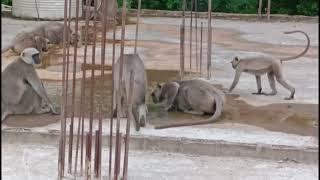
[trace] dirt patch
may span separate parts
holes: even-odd
[[[242,100],[237,100],[238,95],[226,95],[226,105],[222,115],[217,124],[232,123],[237,123],[251,125],[264,128],[270,130],[309,136],[318,136],[318,123],[319,119],[318,114],[318,105],[308,104],[273,104],[265,106],[256,107],[248,104]],[[161,125],[168,124],[179,121],[187,121],[185,120],[196,121],[203,120],[210,117],[208,116],[192,115],[179,112],[175,112],[163,113],[156,109],[151,108],[150,112],[149,117],[151,124],[156,125]],[[212,128],[216,125],[212,124]]]
[[[59,115],[41,114],[43,115],[20,115],[10,116],[2,123],[5,125],[13,127],[24,127],[28,128],[37,127],[48,126],[46,125],[52,124],[58,122],[61,118],[61,116]]]

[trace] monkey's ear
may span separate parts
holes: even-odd
[[[235,61],[239,61],[239,58],[237,56],[233,59],[235,59]]]
[[[157,87],[159,88],[163,87],[158,83],[157,82]]]

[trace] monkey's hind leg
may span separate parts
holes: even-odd
[[[287,83],[283,78],[282,75],[281,77],[277,77],[277,81],[284,87],[290,91],[291,93],[289,97],[285,97],[284,99],[286,100],[290,100],[294,99],[295,89],[296,88],[294,88]]]
[[[257,95],[261,95],[265,93],[262,93],[261,80],[261,76],[259,75],[254,76],[256,77],[257,89],[258,90],[255,94],[255,92],[251,94]]]
[[[282,70],[280,66],[275,66],[274,70],[273,71],[274,75],[276,76],[276,80],[285,88],[288,89],[291,93],[289,97],[285,97],[284,99],[286,100],[290,100],[294,99],[295,89],[286,82],[283,77]]]
[[[270,85],[271,91],[272,89],[271,93],[263,93],[267,96],[273,96],[277,94],[276,86],[274,78],[274,73],[272,72],[268,72],[267,77],[268,75],[268,80]]]
[[[140,126],[139,113],[139,109],[137,105],[133,105],[132,108],[133,118],[134,116],[135,127],[136,131],[139,131],[140,130]]]

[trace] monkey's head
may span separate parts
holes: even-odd
[[[158,83],[156,87],[152,92],[151,95],[152,99],[155,104],[158,103],[159,103],[160,96],[162,91],[162,86]]]
[[[20,55],[21,59],[28,64],[37,65],[41,63],[40,56],[39,57],[40,52],[37,49],[33,48],[27,48],[23,50]]]
[[[231,62],[233,68],[235,69],[240,61],[240,60],[237,56],[235,57],[234,58]]]
[[[82,44],[81,39],[81,34],[79,30],[76,34],[76,32],[72,32],[70,38],[70,44],[73,46],[77,45],[77,47],[81,47]]]
[[[50,42],[48,39],[41,36],[35,36],[34,39],[35,37],[36,44],[36,48],[40,51],[46,52],[48,51],[48,47]]]

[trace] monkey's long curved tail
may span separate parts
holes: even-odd
[[[308,50],[310,46],[310,39],[308,35],[304,32],[299,30],[295,31],[284,32],[284,34],[300,33],[304,34],[305,35],[307,40],[307,44],[304,50],[305,51],[303,51],[299,54],[295,56],[285,58],[281,58],[280,60],[281,64],[283,61],[287,61],[299,58],[300,57],[307,53]]]
[[[205,120],[193,122],[190,121],[177,123],[166,125],[155,126],[155,129],[162,129],[176,127],[188,126],[197,125],[208,124],[213,123],[221,116],[223,109],[224,102],[224,98],[219,94],[218,93],[214,93],[214,97],[216,102],[216,109],[212,117],[209,118]]]

